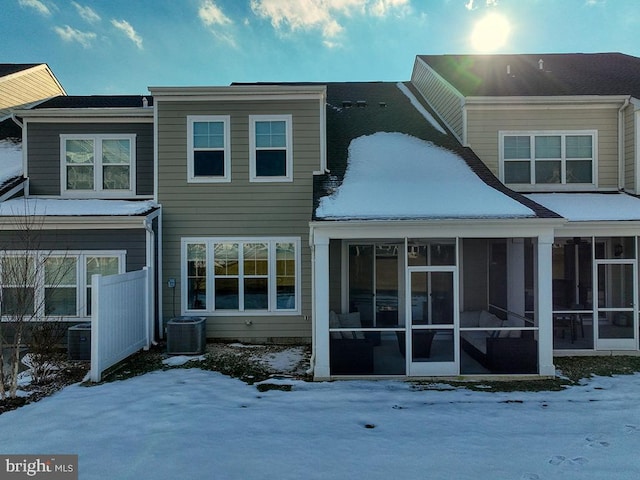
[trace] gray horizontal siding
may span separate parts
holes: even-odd
[[[146,231],[142,229],[129,229],[125,230],[40,230],[35,230],[28,235],[28,241],[25,237],[26,232],[21,230],[15,232],[3,231],[0,238],[0,253],[11,250],[25,251],[25,249],[29,251],[41,250],[48,251],[54,250],[59,251],[122,250],[126,251],[126,271],[134,271],[143,268],[146,264]],[[29,249],[26,245],[32,245]]]
[[[119,133],[136,135],[136,195],[153,196],[153,125],[149,123],[132,123],[128,124],[112,123],[39,123],[29,122],[27,130],[28,173],[30,185],[30,194],[51,196],[60,195],[61,162],[60,155],[60,134],[106,134]]]
[[[234,316],[209,318],[206,331],[209,337],[241,339],[309,339],[311,334],[311,256],[308,244],[309,223],[312,212],[313,184],[313,171],[318,170],[320,162],[320,120],[318,100],[296,101],[282,100],[278,101],[188,102],[158,102],[158,125],[159,153],[158,198],[163,207],[163,285],[170,278],[176,278],[176,305],[174,310],[172,294],[165,289],[163,296],[163,312],[165,319],[180,313],[180,250],[182,237],[299,237],[301,241],[301,300],[302,314],[297,316],[281,316],[275,315],[242,317]],[[249,116],[261,114],[291,114],[293,130],[293,159],[294,181],[278,183],[249,183]],[[187,184],[187,115],[230,115],[231,141],[231,183]]]

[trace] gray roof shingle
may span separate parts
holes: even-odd
[[[418,56],[465,96],[551,96],[574,95],[630,95],[640,99],[640,58],[620,53],[573,53],[571,54],[515,54],[493,55],[424,55]],[[539,60],[543,61],[540,69]]]
[[[26,70],[42,64],[37,63],[27,64],[4,63],[0,63],[0,77],[6,76]]]
[[[61,108],[134,108],[143,106],[143,98],[147,98],[148,106],[153,106],[153,97],[150,95],[145,96],[141,95],[95,95],[91,96],[58,96],[48,100],[34,107],[34,109]]]

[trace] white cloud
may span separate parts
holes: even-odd
[[[77,10],[79,15],[85,20],[90,23],[96,23],[100,21],[101,17],[90,7],[81,5],[74,1],[72,3]]]
[[[280,32],[287,30],[293,32],[297,30],[320,30],[324,39],[324,44],[329,47],[334,47],[338,44],[332,40],[345,30],[339,21],[340,17],[349,17],[353,15],[383,17],[393,14],[402,16],[408,14],[411,10],[409,0],[301,0],[293,2],[278,0],[251,0],[251,7],[254,13],[262,18],[269,19],[273,27]]]
[[[226,16],[218,6],[211,0],[203,0],[198,11],[198,16],[203,22],[206,26],[231,24],[232,22],[230,18]]]
[[[468,0],[464,7],[468,9],[469,10],[473,10],[477,7],[474,6],[475,0]],[[490,6],[489,7],[498,5],[498,0],[485,0],[486,6]]]
[[[51,12],[49,8],[42,1],[38,0],[19,0],[19,5],[23,7],[33,8],[39,13],[43,15],[50,16]]]
[[[234,37],[231,33],[221,30],[223,27],[232,25],[233,21],[215,4],[213,0],[202,0],[198,11],[198,15],[203,24],[208,27],[213,35],[219,40],[237,49],[237,46]],[[248,19],[245,19],[244,24],[248,26]]]
[[[92,41],[96,39],[96,34],[92,32],[83,32],[79,30],[73,28],[68,25],[63,26],[65,27],[55,27],[54,29],[59,36],[66,42],[76,42],[81,44],[85,48],[90,47]]]
[[[120,20],[112,19],[111,23],[115,27],[123,32],[130,40],[134,42],[139,49],[143,49],[143,41],[142,39],[131,25],[125,20]]]

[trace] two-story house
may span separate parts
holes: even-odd
[[[0,265],[1,315],[11,315],[18,300],[26,290],[15,284],[16,265],[29,265],[20,281],[27,286],[31,310],[37,320],[51,317],[65,321],[77,322],[91,318],[91,275],[120,273],[155,266],[158,208],[154,202],[153,143],[153,110],[151,101],[141,96],[58,96],[16,113],[22,123],[23,149],[23,176],[20,185],[11,192],[10,198],[0,203],[0,250],[2,254]]]
[[[166,321],[181,315],[206,317],[207,337],[256,342],[313,342],[313,377],[554,374],[553,355],[639,352],[637,251],[640,234],[640,129],[639,99],[640,59],[619,54],[585,55],[417,56],[410,82],[242,84],[220,87],[150,87],[151,97],[60,97],[20,113],[24,123],[24,196],[0,204],[2,226],[16,238],[15,218],[38,220],[45,249],[54,249],[61,264],[71,257],[76,272],[64,297],[52,297],[49,309],[71,319],[87,318],[87,275],[104,263],[106,272],[156,266],[156,300],[159,336]],[[47,299],[46,274],[39,286]]]
[[[226,87],[150,87],[155,107],[156,200],[162,205],[161,306],[164,322],[178,315],[207,316],[207,337],[283,342],[309,341],[311,332],[312,266],[308,222],[312,218],[314,173],[325,171],[325,85],[233,85]]]

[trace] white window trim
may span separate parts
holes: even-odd
[[[301,314],[301,237],[182,237],[181,242],[181,315],[232,316],[292,316]],[[269,267],[268,281],[269,285],[268,298],[268,310],[216,310],[214,294],[215,289],[213,267],[213,246],[218,243],[267,243],[269,254]],[[277,243],[294,243],[296,248],[295,259],[295,309],[277,309],[276,260],[276,247]],[[206,244],[206,309],[187,309],[187,291],[188,287],[187,274],[187,248],[188,244]],[[239,295],[242,300],[243,288],[243,262],[239,262]]]
[[[60,134],[60,167],[61,195],[68,197],[79,198],[92,198],[99,197],[114,198],[131,197],[135,196],[136,188],[136,134]],[[79,190],[67,189],[66,140],[87,140],[89,139],[94,141],[94,189],[88,190]],[[129,182],[130,188],[118,190],[104,189],[102,183],[103,179],[102,160],[102,140],[122,140],[130,140],[130,161]]]
[[[4,251],[1,256],[13,256],[20,257],[29,256],[35,258],[35,279],[34,304],[38,310],[32,318],[36,321],[48,318],[54,318],[63,321],[76,321],[92,318],[86,314],[87,306],[91,300],[87,298],[86,291],[90,284],[86,277],[86,259],[92,257],[118,257],[118,274],[124,273],[126,268],[126,251],[120,250],[84,250],[82,251]],[[76,316],[46,316],[42,310],[44,308],[45,282],[44,263],[47,258],[74,258],[76,262]],[[2,316],[1,321],[9,321],[10,317]]]
[[[284,182],[293,182],[293,153],[292,114],[286,114],[282,115],[249,115],[249,166],[250,182],[261,182],[265,183]],[[256,123],[262,121],[285,121],[286,129],[286,175],[282,176],[278,176],[260,177],[256,175],[256,141],[255,137],[256,131],[255,127]]]
[[[230,115],[187,115],[187,183],[227,183],[231,182],[231,147],[230,124]],[[193,127],[195,122],[222,122],[224,130],[224,165],[224,170],[225,174],[222,176],[195,176],[194,167],[194,154]]]
[[[499,141],[498,145],[499,161],[499,178],[502,183],[517,190],[542,191],[556,191],[560,189],[566,191],[576,190],[575,191],[593,190],[597,189],[598,183],[598,130],[536,130],[534,131],[499,131]],[[559,136],[563,137],[561,158],[560,159],[562,166],[562,178],[563,182],[551,184],[535,184],[535,178],[534,137],[537,136]],[[580,135],[587,135],[592,137],[592,183],[566,183],[566,157],[564,136],[578,136]],[[530,173],[531,183],[505,183],[505,161],[513,161],[504,159],[504,138],[508,136],[528,136],[532,139],[531,144]]]

